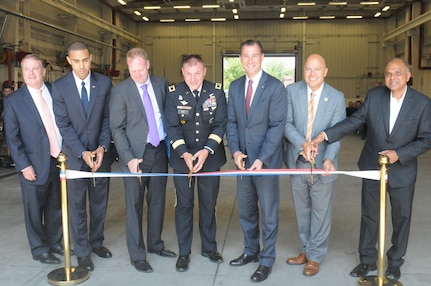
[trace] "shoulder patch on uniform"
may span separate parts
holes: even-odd
[[[215,88],[217,89],[221,89],[222,88],[222,84],[220,83],[215,83]]]
[[[168,91],[171,92],[175,91],[175,85],[171,85],[168,87]]]

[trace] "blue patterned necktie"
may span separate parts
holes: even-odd
[[[83,80],[81,84],[82,85],[81,92],[81,99],[85,114],[88,115],[88,104],[89,104],[88,100],[88,96],[87,91],[85,87],[85,83]]]
[[[143,97],[142,99],[146,115],[148,125],[149,129],[149,133],[150,143],[155,147],[159,146],[160,140],[158,133],[156,122],[154,111],[151,101],[150,97],[147,91],[147,84],[145,84],[141,86],[141,87],[143,91]]]

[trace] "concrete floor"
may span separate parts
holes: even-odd
[[[147,258],[154,269],[153,273],[148,274],[136,271],[130,262],[126,246],[125,229],[125,208],[122,179],[112,178],[105,230],[105,244],[113,253],[113,258],[107,259],[92,256],[96,269],[82,285],[198,285],[202,286],[219,285],[251,285],[250,277],[257,267],[257,263],[239,267],[229,267],[229,261],[243,253],[243,237],[237,216],[236,178],[232,177],[223,177],[218,202],[218,226],[217,241],[225,262],[219,265],[212,263],[200,255],[200,241],[195,214],[194,240],[189,271],[182,273],[175,272],[176,259],[163,258],[150,253]],[[312,277],[305,277],[302,273],[303,267],[287,265],[285,258],[296,255],[302,250],[298,240],[294,213],[289,184],[289,177],[285,176],[281,177],[281,195],[279,233],[277,244],[277,260],[268,279],[260,284],[265,285],[317,285],[358,285],[358,279],[350,277],[348,273],[359,262],[357,250],[360,216],[360,195],[361,179],[343,175],[338,177],[336,184],[335,205],[329,251],[318,274]],[[20,186],[16,175],[4,177],[13,170],[0,168],[0,285],[48,285],[47,274],[63,265],[45,265],[33,260],[30,253],[24,225]],[[427,241],[431,236],[431,196],[429,195],[431,154],[429,151],[420,158],[420,162],[410,240],[405,264],[401,268],[402,275],[400,282],[404,285],[431,285],[430,265],[427,260],[431,251]],[[174,190],[172,178],[168,178],[166,213],[163,237],[166,247],[178,253],[174,221]],[[364,141],[355,134],[344,138],[340,155],[340,170],[357,170],[356,162]],[[232,169],[234,164],[230,161],[223,169]],[[72,256],[72,265],[77,266],[76,257]],[[390,220],[386,232],[390,234]],[[376,270],[369,275],[378,275]],[[119,169],[116,162],[113,169]]]

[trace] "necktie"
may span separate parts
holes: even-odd
[[[37,92],[39,98],[40,104],[40,109],[41,107],[40,114],[49,140],[50,148],[50,155],[55,158],[57,158],[61,150],[59,144],[55,128],[53,119],[47,103],[42,95],[42,89],[38,89]]]
[[[195,98],[198,99],[199,97],[199,91],[198,90],[194,90],[193,93]]]
[[[248,116],[250,108],[251,102],[251,98],[253,93],[253,89],[252,85],[253,81],[251,80],[249,80],[247,89],[245,102],[246,110],[246,115]]]
[[[310,101],[309,99],[308,108],[308,116],[307,125],[306,140],[310,142],[312,138],[311,139],[313,125],[314,121],[314,101],[315,93],[313,92],[311,92]]]
[[[155,115],[154,112],[150,97],[147,91],[147,84],[145,84],[141,86],[141,87],[143,91],[143,103],[146,115],[149,130],[149,134],[150,142],[155,148],[159,145],[160,141],[157,128]]]
[[[88,115],[88,96],[87,91],[85,87],[85,83],[83,80],[82,84],[81,93],[81,99],[85,114]]]

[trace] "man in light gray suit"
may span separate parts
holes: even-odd
[[[312,54],[305,61],[303,74],[304,80],[287,86],[287,98],[288,104],[285,134],[288,141],[287,154],[287,167],[303,169],[317,168],[329,171],[336,170],[338,153],[340,146],[340,141],[321,145],[314,159],[308,157],[303,151],[311,142],[312,136],[317,135],[319,131],[332,126],[345,118],[345,103],[343,93],[323,82],[328,72],[324,58],[317,54]],[[306,264],[303,271],[303,275],[310,276],[318,274],[320,264],[328,250],[329,238],[332,220],[333,198],[335,175],[327,176],[308,174],[291,176],[291,190],[295,208],[299,237],[303,249],[297,257],[288,258],[287,263],[293,265]]]
[[[149,75],[150,62],[146,52],[140,48],[133,48],[127,52],[127,63],[130,77],[113,87],[111,94],[110,106],[110,125],[115,146],[119,155],[119,165],[122,172],[140,173],[168,173],[168,159],[165,141],[166,136],[163,111],[167,93],[168,84],[166,79],[160,77]],[[143,239],[142,226],[144,197],[146,198],[148,207],[147,214],[147,242],[148,252],[164,257],[176,257],[175,253],[165,248],[161,236],[164,220],[166,187],[167,177],[153,177],[123,178],[124,182],[126,201],[126,233],[127,245],[132,265],[139,271],[146,272],[153,272],[152,268],[146,259],[147,253]]]
[[[227,138],[230,150],[233,156],[235,165],[240,169],[257,170],[264,169],[281,168],[283,155],[282,139],[286,116],[286,96],[284,87],[281,82],[263,71],[261,66],[264,56],[261,42],[253,40],[249,40],[242,43],[240,47],[240,60],[247,74],[232,82],[229,88]],[[279,190],[279,176],[244,176],[237,179],[238,203],[238,214],[244,237],[244,247],[243,254],[230,262],[230,266],[241,266],[251,262],[259,262],[259,267],[250,278],[254,282],[261,282],[268,278],[275,260],[275,245],[278,232]],[[259,215],[262,217],[262,234],[263,250],[260,249]]]

